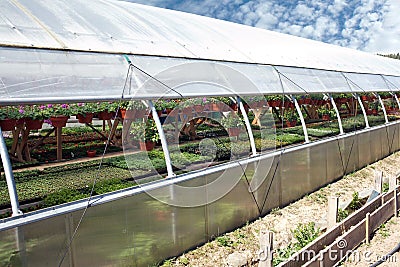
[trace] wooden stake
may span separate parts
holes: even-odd
[[[393,190],[394,194],[394,217],[398,217],[398,201],[397,192],[397,188],[394,188],[394,192]]]
[[[396,180],[397,180],[395,176],[391,176],[389,179],[389,191],[391,191],[395,189],[396,187]]]
[[[339,202],[339,198],[334,196],[330,196],[328,199],[328,219],[327,217],[328,229],[329,229],[335,226],[337,222],[338,210]]]
[[[56,131],[57,147],[57,160],[62,160],[62,127],[56,127]]]
[[[366,216],[365,226],[366,226],[365,232],[366,234],[366,244],[370,244],[370,213],[367,213]]]
[[[375,171],[375,187],[376,191],[380,194],[382,193],[382,188],[383,172],[381,171]]]
[[[269,231],[266,233],[260,233],[260,237],[259,239],[260,245],[259,256],[260,260],[258,266],[259,267],[272,267],[273,265],[273,232]]]

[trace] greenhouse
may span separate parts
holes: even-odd
[[[148,266],[179,254],[268,213],[275,208],[284,206],[350,173],[400,150],[400,61],[315,41],[181,12],[112,0],[91,1],[90,5],[78,0],[5,0],[0,3],[0,146],[2,163],[0,185],[0,262],[5,266]]]

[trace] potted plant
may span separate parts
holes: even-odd
[[[25,122],[25,126],[27,130],[38,130],[42,128],[44,118],[44,114],[43,110],[45,109],[45,105],[31,105],[29,106],[25,106],[24,109]]]
[[[193,99],[186,100],[184,103],[184,107],[186,108],[186,112],[187,112],[193,108],[196,113],[199,113],[204,112],[207,104],[208,103],[207,98],[191,98]],[[183,112],[185,113],[184,110]]]
[[[97,115],[100,120],[110,120],[114,118],[115,117],[115,113],[118,108],[118,102],[99,102],[98,105],[98,111]]]
[[[0,109],[0,125],[3,131],[10,131],[14,130],[18,123],[24,122],[20,120],[24,117],[24,111],[22,107],[10,106],[5,106]]]
[[[78,103],[70,106],[71,110],[72,113],[75,114],[80,124],[81,123],[91,123],[94,115],[94,113],[98,111],[98,105],[94,103]]]
[[[163,110],[165,110],[166,114],[170,114],[172,111],[172,110],[176,108],[178,104],[177,103],[176,101],[171,99],[169,99],[161,101],[163,102]]]
[[[126,101],[120,102],[119,117],[123,119],[127,119],[144,118],[145,115],[148,111],[146,107],[142,101],[140,100],[133,100],[129,101]]]
[[[369,111],[367,115],[377,115],[378,113],[378,108],[379,104],[378,101],[372,101],[374,102],[369,102],[368,105],[368,111]]]
[[[178,110],[184,115],[190,116],[188,115],[192,114],[194,105],[194,99],[186,99],[181,101],[180,101],[177,107],[179,108]],[[175,111],[174,112],[175,114]]]
[[[267,105],[267,102],[264,96],[262,95],[256,95],[254,96],[248,97],[244,97],[245,102],[249,104],[250,107],[254,109],[258,109],[262,108]]]
[[[155,145],[159,138],[159,134],[155,123],[153,119],[147,119],[145,123],[140,122],[136,122],[132,123],[130,133],[131,133],[134,140],[138,140],[139,141],[140,149],[144,151],[144,150],[149,151],[153,149],[154,149]]]
[[[383,92],[379,93],[379,94],[382,99],[387,99],[392,98],[392,96],[390,92]]]
[[[281,102],[282,96],[278,95],[271,95],[266,97],[268,104],[271,107],[280,107],[282,102],[282,100]]]
[[[288,110],[286,110],[283,116],[284,118],[285,123],[286,121],[286,126],[288,127],[292,127],[296,126],[298,119],[298,115],[296,111],[292,109]]]
[[[391,99],[387,102],[387,106],[386,108],[388,112],[388,113],[393,114],[397,112],[398,111],[398,107],[396,101],[395,101],[392,99]]]
[[[333,117],[335,116],[335,112],[327,107],[325,106],[320,107],[317,111],[318,113],[322,118],[322,120],[327,121],[328,121]]]
[[[359,95],[361,96],[360,97],[362,101],[369,101],[370,100],[370,96],[369,98],[368,94],[364,93]]]
[[[225,112],[230,111],[230,107],[233,101],[228,97],[215,97],[215,101],[216,100],[219,107],[220,111]]]
[[[324,96],[321,94],[311,94],[310,97],[311,97],[311,101],[312,105],[316,106],[320,106],[325,104],[327,102],[324,100]]]
[[[90,146],[86,152],[88,157],[95,157],[97,151],[93,149],[90,149]]]
[[[239,116],[238,116],[234,113],[232,112],[227,115],[227,116],[222,118],[221,121],[222,126],[227,130],[229,136],[233,136],[235,137],[239,136],[240,132],[240,128],[239,127],[244,124],[243,123]]]
[[[47,107],[46,111],[49,116],[50,121],[52,126],[59,128],[60,127],[65,127],[67,122],[69,118],[72,113],[68,104],[48,104]]]

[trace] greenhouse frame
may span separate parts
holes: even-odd
[[[400,149],[400,122],[396,117],[397,113],[388,110],[384,95],[388,95],[397,111],[400,107],[400,61],[315,41],[228,22],[181,12],[113,0],[95,0],[88,4],[78,0],[5,0],[0,2],[0,107],[10,106],[85,102],[130,101],[143,103],[150,114],[158,132],[166,170],[159,179],[131,187],[25,213],[20,212],[19,194],[4,135],[0,128],[0,149],[12,214],[0,220],[0,260],[12,265],[17,262],[23,266],[147,266],[177,255],[266,214],[274,208],[286,205],[313,191]],[[222,163],[178,173],[174,155],[176,143],[169,137],[175,125],[188,123],[180,108],[176,108],[176,121],[160,116],[155,107],[160,99],[184,104],[187,100],[205,98],[228,99],[239,107],[236,111],[242,122],[240,136],[245,136],[246,153]],[[277,135],[279,125],[268,125],[275,116],[282,117],[289,109],[286,102],[299,119],[298,130],[303,139],[299,145],[259,150],[253,118],[248,117],[248,110],[264,109],[268,129]],[[335,118],[336,131],[323,139],[312,138],[306,118],[317,108],[306,110],[303,97],[319,94]],[[361,114],[363,126],[348,132],[343,125],[343,106],[337,99],[339,95],[347,95],[352,104],[346,104],[350,114]],[[382,123],[372,126],[364,96],[368,96],[379,109]],[[203,110],[197,113],[193,110],[192,118],[211,118],[214,123],[224,119],[230,111],[213,113]],[[268,96],[278,96],[282,103],[277,109],[267,102]],[[261,95],[265,104],[257,107],[251,100]],[[129,162],[130,150],[124,147],[125,157]]]

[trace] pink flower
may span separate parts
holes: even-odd
[[[61,107],[65,109],[69,107],[68,106],[67,104],[62,104]]]
[[[40,108],[40,110],[42,110],[46,109],[46,106],[42,105],[38,108]]]
[[[84,105],[83,103],[78,103],[79,108],[80,107]]]
[[[24,110],[23,109],[19,109],[19,113],[23,114],[24,112]]]
[[[205,96],[203,99],[203,103],[206,103],[207,99]]]
[[[49,124],[52,125],[51,120],[49,119],[45,119],[44,122]]]
[[[54,106],[52,104],[48,104],[47,106],[48,108],[52,108]]]

